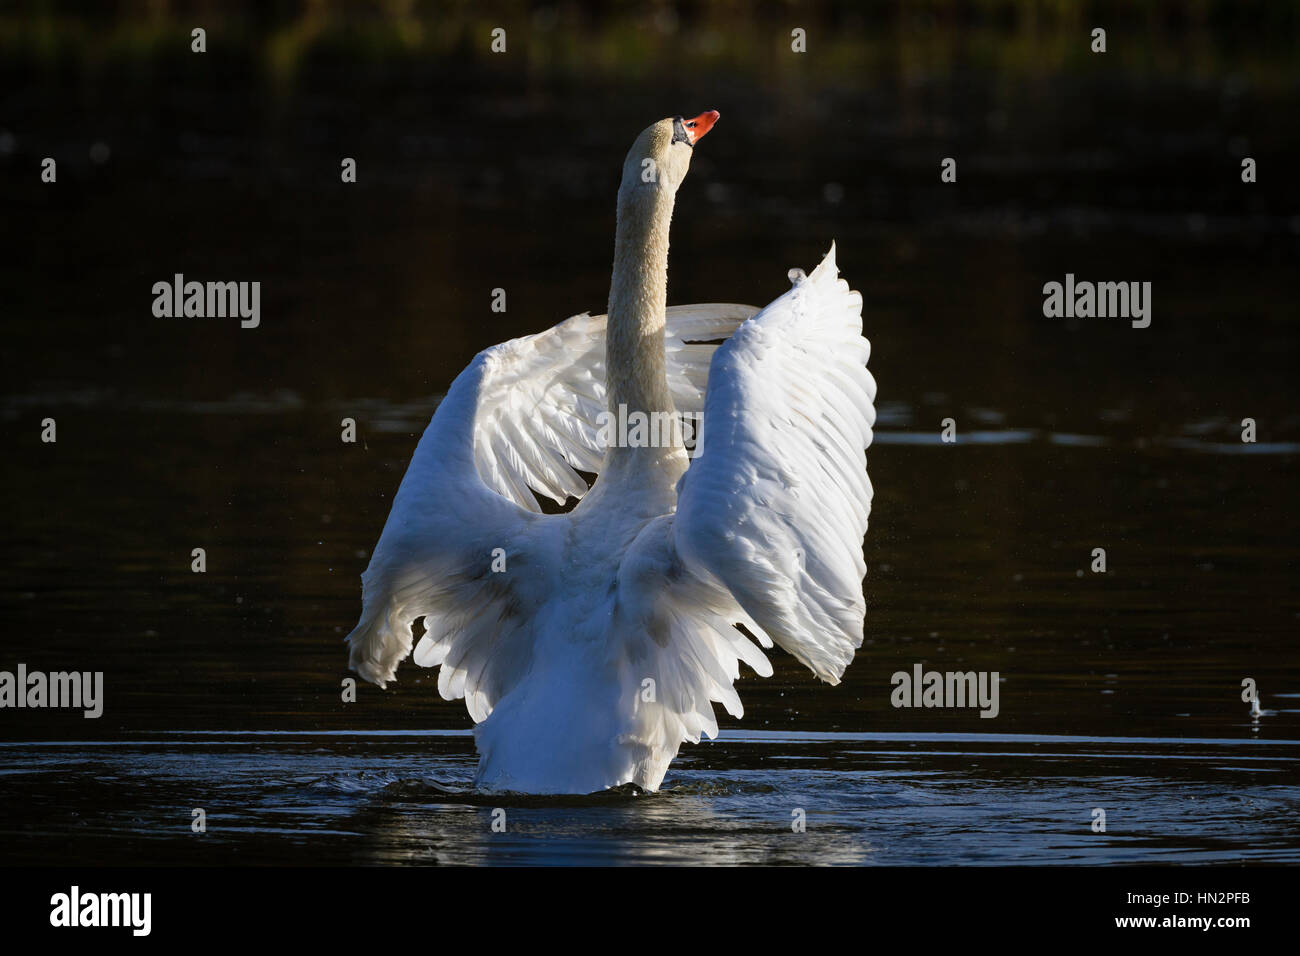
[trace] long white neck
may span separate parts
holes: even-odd
[[[625,413],[675,413],[667,383],[664,334],[669,236],[674,200],[673,191],[625,182],[619,192],[613,278],[610,291],[606,337],[606,369],[610,411],[617,416],[622,405]]]
[[[601,476],[605,485],[640,487],[634,507],[658,515],[675,503],[674,485],[688,464],[676,427],[677,417],[666,377],[665,320],[668,246],[675,190],[639,184],[634,174],[625,176],[619,195],[614,268],[608,310],[606,337],[606,376],[610,412],[615,422],[628,422],[627,438],[635,439],[635,422],[639,415],[651,442],[621,444],[616,440],[607,450]]]

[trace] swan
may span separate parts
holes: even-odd
[[[698,142],[720,118],[711,110],[691,119],[667,118],[642,131],[626,156],[618,195],[614,263],[607,315],[577,314],[548,330],[487,348],[455,379],[418,444],[362,580],[363,611],[348,640],[350,669],[383,689],[408,655],[421,667],[440,667],[437,689],[445,700],[465,699],[479,757],[475,786],[486,791],[583,794],[631,783],[655,792],[682,743],[718,736],[714,702],[739,719],[744,711],[734,686],[742,662],[759,676],[773,673],[764,649],[779,645],[827,683],[836,684],[862,641],[865,610],[863,541],[873,495],[864,454],[872,439],[876,385],[866,366],[871,346],[862,335],[861,296],[838,277],[834,245],[810,275],[791,270],[792,288],[761,310],[733,303],[666,307],[668,239],[675,198]],[[703,416],[695,457],[690,459],[677,428],[646,441],[643,428],[610,440],[611,421],[630,422],[637,417]],[[580,501],[566,513],[542,513],[537,496]],[[599,475],[590,488],[577,470]],[[416,643],[413,625],[422,617],[424,632]]]

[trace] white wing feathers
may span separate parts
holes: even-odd
[[[871,346],[862,335],[861,296],[838,278],[833,246],[818,268],[745,324],[715,354],[710,371],[700,455],[680,482],[672,539],[688,570],[718,579],[763,632],[826,681],[836,684],[862,640],[865,608],[861,584],[866,571],[862,549],[873,492],[865,468],[865,450],[872,438],[876,385],[866,366]]]
[[[604,362],[604,318],[581,313],[540,334],[515,339],[484,351],[474,362],[482,361],[486,368],[477,393],[477,405],[468,430],[475,438],[475,465],[486,486],[530,511],[541,511],[529,488],[562,503],[570,496],[581,497],[588,488],[574,467],[593,472],[599,469],[602,452],[596,440],[595,418],[605,407]]]
[[[424,615],[426,629],[447,639],[437,655],[452,665],[444,668],[439,681],[456,679],[454,645],[457,636],[471,633],[475,621],[493,617],[510,595],[494,587],[489,564],[492,548],[521,540],[528,524],[537,517],[489,487],[487,480],[511,488],[511,474],[487,456],[488,476],[481,478],[475,462],[483,460],[476,438],[475,424],[485,383],[500,372],[500,356],[489,350],[479,354],[453,383],[421,439],[400,486],[378,544],[363,577],[363,609],[360,622],[349,636],[351,669],[383,688],[412,648],[412,622]]]
[[[598,441],[598,415],[607,408],[604,368],[606,316],[575,315],[545,332],[512,340],[479,353],[486,369],[478,391],[478,408],[472,423],[476,437],[475,460],[480,477],[491,489],[531,511],[541,511],[529,488],[562,504],[570,497],[581,498],[588,487],[574,469],[598,473],[604,452]],[[704,343],[728,338],[744,320],[759,310],[751,306],[730,304],[672,306],[666,310],[665,337],[669,383],[676,408],[686,414],[702,413],[709,363],[717,345]]]
[[[492,550],[505,546],[510,569],[518,570],[527,556],[522,550],[539,505],[530,488],[561,503],[589,490],[576,469],[598,473],[603,457],[597,417],[605,408],[604,356],[605,317],[583,313],[541,333],[509,341],[480,352],[453,383],[417,446],[363,580],[363,610],[360,622],[349,636],[351,669],[383,687],[412,648],[412,621],[423,616],[427,633],[416,655],[424,666],[442,665],[438,690],[449,699],[465,695],[471,714],[481,720],[529,660],[529,654],[501,655],[504,643],[527,632],[500,623],[521,613],[520,575],[490,575]],[[671,307],[666,312],[667,367],[674,401],[682,413],[702,412],[708,365],[716,345],[700,344],[727,338],[756,308],[733,303]]]
[[[862,336],[861,297],[838,278],[833,247],[816,270],[759,313],[742,305],[685,306],[666,310],[668,375],[675,405],[682,414],[704,413],[701,452],[678,485],[678,511],[652,520],[622,557],[608,611],[587,620],[597,642],[608,627],[622,645],[582,665],[614,676],[611,692],[637,710],[625,715],[622,705],[582,733],[617,736],[623,755],[611,759],[609,777],[655,788],[681,741],[717,734],[711,703],[742,713],[733,685],[742,661],[762,675],[772,672],[767,658],[731,625],[743,623],[765,648],[775,642],[828,682],[836,684],[863,638],[863,543],[873,494],[864,463],[874,424],[875,382],[865,367],[871,346]],[[363,581],[364,613],[349,639],[352,669],[383,687],[412,648],[412,621],[424,616],[426,632],[415,652],[416,663],[440,667],[438,690],[447,700],[462,696],[473,719],[482,723],[533,667],[555,667],[554,657],[536,660],[538,635],[562,639],[572,620],[558,621],[547,603],[558,580],[556,518],[542,516],[533,491],[561,502],[588,490],[577,470],[598,472],[602,459],[597,416],[605,409],[604,317],[583,314],[542,333],[486,349],[453,383],[415,452]],[[541,687],[501,705],[522,746],[564,707]],[[482,753],[506,747],[513,738],[499,719],[479,726]],[[490,572],[494,548],[506,548],[510,574]],[[646,704],[638,693],[646,676],[656,679],[658,698]],[[626,758],[638,761],[634,771],[617,764]]]

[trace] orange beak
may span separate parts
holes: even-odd
[[[721,115],[715,110],[709,110],[689,120],[682,122],[692,145],[709,132]]]

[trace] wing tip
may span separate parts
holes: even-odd
[[[348,669],[363,679],[385,690],[389,682],[395,681],[397,668],[409,653],[410,639],[403,641],[401,635],[393,633],[384,615],[367,616],[364,611],[362,619],[345,640],[349,648]]]
[[[830,247],[816,267],[808,277],[809,280],[818,284],[843,285],[845,291],[849,291],[847,284],[841,279],[837,261],[837,244],[833,239]]]
[[[822,260],[814,273],[821,272],[822,268],[827,268],[834,276],[838,276],[839,272],[837,262],[837,244],[833,239],[829,249],[824,255]]]

